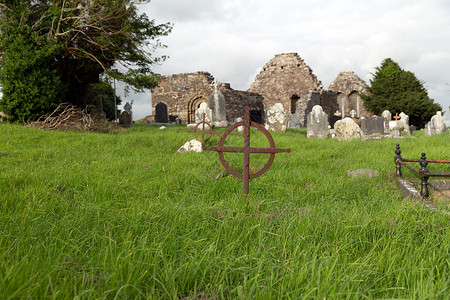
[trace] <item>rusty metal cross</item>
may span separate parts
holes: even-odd
[[[202,135],[202,139],[205,143],[206,142],[211,138],[212,134],[221,134],[217,132],[213,132],[213,129],[211,124],[205,121],[205,117],[206,115],[207,114],[203,113],[203,120],[199,122],[193,130],[188,129],[187,131],[190,132],[197,132],[197,128],[201,125],[202,125],[202,131],[201,129]],[[205,137],[205,133],[209,133],[209,135],[207,139],[205,141],[204,135]],[[205,126],[206,124],[209,128],[209,132],[205,130]]]
[[[396,115],[392,118],[396,120],[397,120],[401,118],[400,115],[399,117],[397,112]]]
[[[229,173],[238,178],[243,179],[243,194],[245,198],[249,192],[249,180],[260,176],[268,170],[273,163],[276,153],[291,152],[291,149],[281,149],[275,147],[275,143],[271,135],[264,127],[257,123],[250,121],[249,107],[245,107],[245,117],[244,121],[238,122],[227,129],[222,135],[217,147],[206,147],[202,150],[209,151],[217,151],[219,156],[220,161],[224,167]],[[223,147],[226,138],[234,129],[240,126],[244,126],[244,147]],[[249,170],[250,158],[250,153],[266,153],[270,154],[269,160],[263,168],[254,174],[250,174]],[[250,127],[254,127],[264,134],[267,138],[269,140],[270,148],[258,148],[250,146]],[[244,156],[243,161],[243,173],[240,173],[230,167],[224,157],[224,152],[242,152]]]

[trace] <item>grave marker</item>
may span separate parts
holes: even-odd
[[[206,147],[202,150],[209,151],[217,151],[219,156],[220,161],[224,167],[229,173],[238,178],[243,179],[243,196],[246,197],[249,192],[249,180],[260,176],[268,170],[273,163],[276,153],[291,152],[291,149],[284,149],[276,148],[274,140],[268,131],[258,123],[250,121],[250,116],[249,107],[245,107],[245,116],[244,121],[238,122],[227,129],[222,135],[218,147]],[[269,153],[270,155],[268,162],[263,168],[254,174],[250,174],[249,168],[250,156],[251,153]],[[224,143],[227,137],[234,129],[240,126],[244,126],[244,147],[224,147]],[[250,127],[254,127],[263,133],[267,138],[269,140],[270,148],[258,148],[250,146]],[[240,173],[231,168],[224,158],[224,152],[236,152],[234,153],[242,152],[244,156],[243,159],[243,173]]]

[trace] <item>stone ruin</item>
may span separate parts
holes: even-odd
[[[264,112],[277,103],[281,103],[287,115],[287,122],[295,127],[306,127],[307,116],[315,105],[320,105],[328,116],[331,125],[338,119],[335,115],[336,111],[342,111],[340,96],[344,97],[344,115],[349,114],[350,110],[354,109],[358,116],[369,116],[359,95],[366,92],[366,84],[352,72],[342,72],[328,89],[324,89],[321,83],[313,73],[312,69],[303,61],[297,53],[285,53],[275,55],[262,69],[252,83],[248,91],[240,91],[232,89],[228,83],[218,83],[211,74],[204,72],[199,72],[162,76],[158,86],[152,90],[152,98],[153,112],[157,103],[164,102],[168,107],[169,120],[178,118],[182,124],[195,123],[195,113],[201,103],[206,102],[213,111],[213,116],[216,110],[213,103],[213,99],[220,104],[224,99],[225,115],[226,120],[230,125],[236,118],[244,116],[244,106],[250,106],[251,120],[261,124],[265,123],[265,116]],[[294,114],[294,122],[288,122],[292,120],[291,114]]]
[[[365,109],[363,100],[362,100],[360,95],[367,93],[366,89],[367,87],[364,81],[352,72],[341,72],[334,81],[330,84],[329,89],[335,91],[337,94],[337,98],[338,110],[342,118],[343,117],[352,117],[352,111],[356,113],[355,117],[358,118],[371,116],[372,114]]]

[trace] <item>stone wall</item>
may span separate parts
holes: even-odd
[[[350,116],[350,111],[354,109],[357,113],[359,108],[359,117],[368,117],[372,115],[371,113],[366,110],[364,106],[364,102],[359,94],[367,94],[367,86],[365,82],[352,72],[341,72],[334,81],[330,84],[329,89],[334,90],[337,94],[337,103],[339,107],[338,108],[342,115],[342,99],[344,103],[344,116]]]
[[[252,115],[257,113],[255,112],[259,112],[259,117],[261,122],[265,121],[264,120],[264,112],[263,99],[260,94],[242,91],[234,90],[231,88],[229,84],[221,84],[219,91],[224,95],[227,113],[227,121],[232,122],[236,121],[234,120],[239,117],[244,118],[245,111],[245,107],[249,106]]]
[[[178,117],[181,122],[186,124],[190,121],[194,122],[195,115],[195,111],[203,101],[207,103],[210,96],[214,89],[212,85],[214,78],[212,75],[206,72],[196,72],[194,73],[177,74],[164,76],[160,79],[159,86],[152,90],[152,111],[155,112],[155,106],[161,101],[165,102],[168,106],[169,116]]]
[[[311,90],[304,94],[302,94],[296,104],[296,112],[299,116],[300,120],[300,126],[302,127],[306,127],[307,123],[307,115],[311,112],[313,107],[320,104],[320,92]]]
[[[277,103],[281,103],[289,116],[297,106],[297,102],[308,99],[307,94],[311,91],[320,91],[322,88],[322,84],[313,73],[310,67],[306,65],[297,53],[286,53],[277,55],[266,64],[250,86],[249,91],[260,94],[264,98],[263,102],[265,110]],[[304,106],[308,106],[306,103]]]
[[[169,118],[173,119],[177,116],[182,124],[195,123],[195,112],[202,102],[208,103],[209,97],[213,94],[214,90],[213,84],[214,78],[212,75],[206,72],[197,72],[193,73],[188,73],[163,76],[160,81],[158,87],[152,90],[152,102],[153,112],[155,112],[155,106],[162,101],[168,105]],[[233,90],[229,84],[218,84],[219,91],[225,96],[226,115],[227,121],[232,122],[238,117],[244,117],[244,110],[245,106],[249,106],[252,111],[264,111],[261,95],[249,92]]]
[[[324,112],[328,115],[328,120],[330,124],[330,118],[335,114],[338,109],[339,111],[339,106],[337,102],[337,93],[332,90],[326,89],[321,91],[320,98],[320,104],[322,107]]]

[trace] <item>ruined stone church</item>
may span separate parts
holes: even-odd
[[[252,120],[260,123],[264,122],[264,111],[277,103],[281,103],[288,115],[296,113],[300,116],[300,126],[306,126],[306,117],[314,105],[321,105],[330,118],[343,115],[356,117],[369,116],[360,95],[366,93],[366,83],[352,72],[341,72],[328,88],[324,89],[321,83],[313,73],[312,69],[303,61],[297,53],[285,53],[275,55],[262,69],[252,83],[248,91],[240,91],[232,89],[229,83],[216,84],[213,76],[206,72],[198,72],[163,76],[160,81],[158,87],[152,90],[152,100],[153,110],[156,122],[165,121],[157,115],[164,115],[170,122],[178,118],[182,124],[194,123],[196,111],[203,102],[210,103],[215,89],[219,91],[225,101],[226,117],[228,122],[233,123],[236,118],[243,116],[245,107],[249,105]]]

